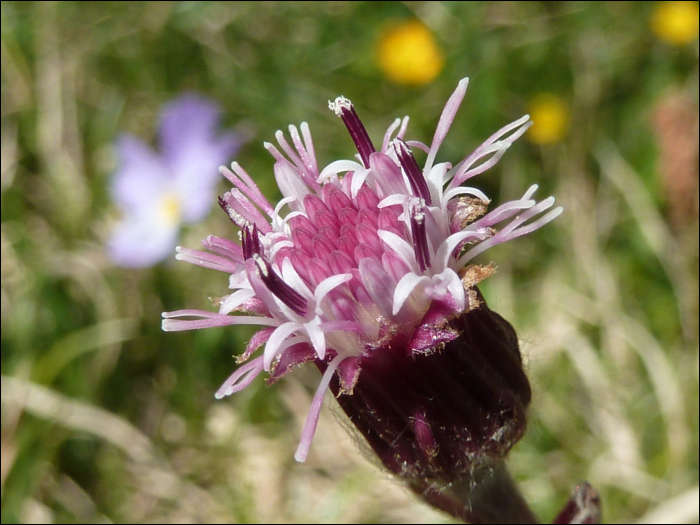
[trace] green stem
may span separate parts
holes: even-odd
[[[462,479],[442,489],[434,486],[413,487],[414,491],[420,495],[427,503],[467,523],[482,524],[509,524],[513,523],[530,524],[540,523],[519,491],[503,460],[498,462],[476,467],[471,476]]]

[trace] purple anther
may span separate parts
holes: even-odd
[[[276,274],[269,262],[257,254],[253,256],[258,268],[259,274],[261,279],[271,293],[272,293],[295,313],[300,316],[305,316],[307,309],[307,300]]]
[[[248,223],[242,229],[242,248],[244,260],[246,260],[256,255],[260,255],[262,251],[260,243],[258,231],[256,225]]]
[[[329,102],[329,108],[335,112],[335,114],[341,118],[346,126],[357,148],[363,163],[366,168],[370,167],[369,159],[370,155],[376,151],[366,129],[360,120],[351,102],[343,96],[336,98],[334,102]]]
[[[411,230],[416,260],[422,272],[425,272],[430,266],[430,254],[428,245],[428,241],[425,222],[424,202],[421,198],[420,204],[410,204],[411,219]]]
[[[398,158],[407,176],[412,189],[415,195],[423,199],[427,205],[431,205],[431,200],[429,188],[421,170],[416,160],[407,144],[402,139],[397,139],[393,141],[393,145]]]
[[[218,198],[218,203],[224,212],[226,212],[232,222],[237,226],[242,229],[243,229],[248,222],[244,217],[235,210],[220,196]]]

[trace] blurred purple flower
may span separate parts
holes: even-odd
[[[166,105],[162,112],[159,133],[160,152],[155,152],[139,138],[125,134],[116,141],[118,167],[111,184],[111,196],[123,213],[123,219],[116,227],[108,243],[108,255],[118,265],[128,267],[146,267],[154,265],[169,256],[175,247],[181,225],[196,223],[207,215],[214,201],[215,187],[220,176],[218,168],[237,152],[241,141],[231,132],[217,134],[220,110],[216,103],[195,94],[186,94]]]

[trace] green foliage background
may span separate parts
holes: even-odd
[[[511,467],[532,506],[546,522],[554,516],[577,482],[587,478],[601,493],[606,521],[655,520],[698,522],[698,211],[670,224],[674,201],[665,191],[651,115],[660,98],[670,91],[688,94],[698,115],[698,42],[676,47],[656,40],[650,29],[651,3],[527,2],[2,2],[2,522],[413,522],[450,521],[425,507],[362,457],[326,410],[307,464],[295,464],[293,454],[318,373],[303,369],[269,389],[260,380],[232,398],[216,402],[212,394],[235,367],[232,355],[239,354],[253,331],[235,327],[174,334],[160,331],[160,312],[184,308],[211,309],[207,297],[224,295],[227,276],[173,261],[139,272],[113,267],[103,246],[117,215],[106,190],[115,165],[113,141],[121,130],[153,141],[160,106],[184,91],[197,91],[221,102],[227,124],[251,138],[237,158],[271,200],[278,199],[270,156],[261,145],[290,123],[310,122],[320,165],[352,155],[352,144],[339,120],[326,107],[340,93],[353,100],[372,137],[381,137],[395,116],[411,115],[408,137],[429,142],[443,105],[461,77],[472,78],[466,99],[441,151],[441,160],[459,160],[497,129],[527,112],[528,101],[539,92],[556,93],[571,106],[571,129],[562,142],[541,147],[519,140],[497,167],[473,182],[497,202],[519,196],[532,183],[541,184],[540,196],[555,194],[565,215],[539,232],[488,252],[482,262],[495,261],[500,271],[483,288],[489,304],[518,328],[535,393],[530,429],[511,454]],[[374,59],[374,44],[384,24],[409,16],[420,18],[434,31],[447,59],[439,79],[421,88],[393,85],[384,78]],[[212,213],[206,222],[184,231],[180,244],[196,249],[207,234],[234,235],[222,213]]]

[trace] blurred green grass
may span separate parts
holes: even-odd
[[[2,522],[212,521],[271,522],[425,522],[450,520],[422,506],[360,456],[328,411],[324,412],[309,462],[296,465],[292,455],[317,377],[307,369],[268,389],[261,380],[232,398],[215,402],[213,392],[235,367],[232,355],[240,353],[253,331],[236,327],[165,335],[160,329],[160,311],[210,307],[206,297],[221,296],[226,276],[174,261],[139,272],[114,268],[104,254],[104,242],[117,215],[106,189],[114,167],[113,140],[123,130],[152,141],[161,104],[187,90],[212,96],[223,106],[226,122],[253,137],[237,158],[271,199],[277,199],[270,157],[261,144],[290,123],[309,121],[320,165],[352,154],[352,144],[325,102],[342,93],[353,100],[372,137],[381,137],[393,117],[410,115],[409,137],[429,142],[445,100],[463,75],[472,78],[464,104],[442,148],[441,159],[460,159],[498,128],[527,112],[530,99],[543,92],[558,94],[571,108],[569,134],[556,144],[539,146],[520,140],[497,167],[473,182],[498,202],[521,194],[532,182],[542,185],[541,195],[554,194],[566,210],[561,218],[533,235],[489,251],[482,261],[495,260],[500,272],[482,288],[491,305],[518,328],[535,393],[529,432],[511,454],[511,466],[532,505],[546,521],[553,517],[577,482],[587,478],[601,493],[606,521],[659,520],[693,522],[698,520],[698,267],[697,148],[695,152],[695,209],[677,218],[679,205],[661,168],[663,142],[652,115],[670,92],[690,98],[697,135],[698,41],[679,47],[657,40],[649,27],[654,3],[314,2],[156,2],[44,3],[2,2]],[[418,88],[394,85],[383,77],[374,60],[374,45],[382,28],[399,17],[424,20],[446,53],[446,67],[432,84]],[[206,222],[187,229],[179,243],[195,249],[207,234],[231,236],[227,219],[214,212]]]

